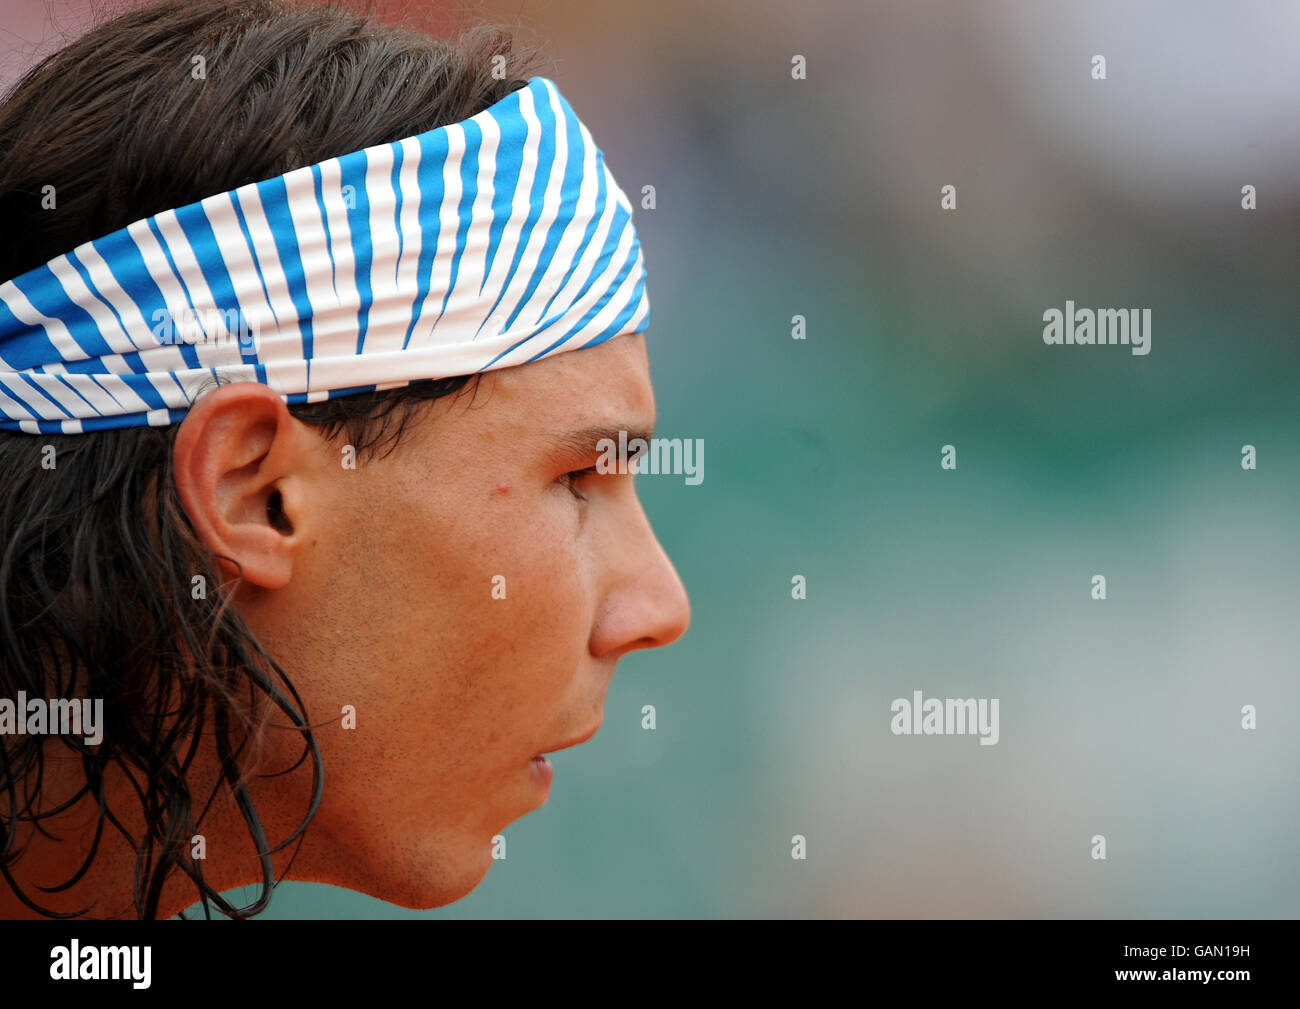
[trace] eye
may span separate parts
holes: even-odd
[[[597,472],[597,466],[593,466],[580,470],[570,471],[559,478],[558,482],[564,484],[577,499],[585,501],[589,499],[577,489],[577,483],[586,476],[593,474]]]

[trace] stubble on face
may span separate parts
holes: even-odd
[[[563,474],[593,465],[600,450],[566,443],[564,434],[601,425],[649,431],[655,419],[643,337],[626,335],[595,347],[484,375],[472,395],[445,397],[423,409],[394,453],[325,476],[312,496],[315,542],[296,566],[290,592],[252,616],[306,699],[314,722],[328,719],[317,732],[327,768],[325,799],[300,857],[308,877],[361,889],[404,906],[429,907],[455,900],[476,886],[491,865],[491,840],[509,824],[546,801],[531,758],[598,727],[619,650],[610,636],[593,632],[628,593],[625,554],[644,544],[643,564],[663,564],[626,474],[584,478],[583,501]],[[345,705],[356,711],[354,729],[340,727]]]

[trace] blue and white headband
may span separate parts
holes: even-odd
[[[631,222],[632,206],[604,164],[603,154],[552,81],[536,76],[526,86],[463,122],[308,166],[136,222],[0,285],[0,429],[69,434],[129,426],[164,426],[181,420],[200,392],[226,381],[260,381],[294,404],[523,364],[648,328],[650,315],[642,251]]]

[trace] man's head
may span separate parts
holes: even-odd
[[[227,913],[256,913],[277,876],[333,882],[413,907],[437,906],[469,893],[489,868],[492,836],[545,800],[550,776],[540,755],[588,738],[600,724],[605,691],[621,654],[674,641],[690,619],[685,592],[638,505],[630,475],[593,473],[603,434],[649,435],[655,417],[643,336],[629,334],[517,367],[290,406],[267,385],[240,381],[205,392],[179,424],[69,435],[0,433],[0,463],[14,477],[0,503],[6,550],[0,558],[0,697],[103,697],[105,743],[91,748],[73,737],[0,737],[0,866],[28,910],[166,915],[201,895]],[[32,241],[0,250],[0,279],[15,276],[73,247],[156,212],[343,154],[465,120],[520,87],[536,63],[497,32],[475,35],[459,48],[369,24],[347,13],[253,3],[167,3],[110,23],[38,67],[0,106],[0,207]],[[222,72],[194,91],[190,49],[218,55]],[[247,910],[223,904],[220,890],[261,880],[264,894]],[[62,847],[39,836],[34,821],[73,840]],[[91,869],[64,893],[40,892],[74,878],[83,862]],[[46,185],[59,194],[55,211],[40,205]]]
[[[204,541],[244,570],[239,604],[256,636],[276,654],[313,716],[332,720],[316,732],[328,773],[324,799],[300,856],[301,869],[414,907],[446,903],[472,890],[490,866],[492,836],[546,800],[550,776],[533,758],[586,739],[600,726],[606,691],[618,659],[632,649],[665,645],[681,635],[689,618],[685,591],[638,504],[631,474],[582,473],[596,465],[602,431],[650,432],[655,420],[644,338],[630,334],[589,349],[485,375],[473,397],[441,398],[422,411],[394,452],[351,470],[341,466],[341,448],[293,417],[266,387],[248,383],[226,386],[200,400],[176,436],[176,481],[187,512]],[[281,739],[280,766],[291,764],[294,739]],[[355,729],[341,728],[348,705],[355,710]]]

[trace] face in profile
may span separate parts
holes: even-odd
[[[623,447],[651,437],[656,416],[643,336],[650,314],[632,205],[537,53],[490,28],[453,45],[336,8],[268,0],[159,0],[104,23],[38,66],[1,105],[0,196],[30,240],[0,248],[0,339],[9,376],[0,399],[0,454],[14,479],[1,588],[10,602],[0,674],[6,693],[38,683],[52,694],[105,702],[102,746],[71,731],[4,745],[0,916],[171,917],[195,904],[239,919],[262,913],[279,879],[327,882],[410,907],[438,907],[470,893],[491,867],[496,837],[561,787],[544,755],[585,742],[601,727],[608,685],[623,654],[675,641],[690,622],[687,594],[642,511],[626,466],[607,471],[609,441]],[[196,79],[170,56],[182,45],[221,53],[221,66],[259,69]],[[110,168],[123,159],[148,170],[123,192]],[[58,214],[36,207],[34,192],[59,190]],[[254,900],[225,893],[244,884],[261,888]],[[58,468],[36,461],[48,437]]]
[[[434,907],[462,897],[481,881],[491,865],[493,836],[546,800],[552,785],[550,763],[536,758],[588,740],[602,724],[605,695],[619,659],[633,649],[663,646],[683,635],[689,621],[689,599],[638,502],[632,474],[595,472],[601,436],[650,436],[655,410],[643,336],[627,335],[520,367],[485,373],[474,393],[437,399],[414,418],[394,452],[344,466],[344,449],[288,415],[268,388],[251,383],[226,386],[201,399],[182,427],[176,447],[178,488],[200,534],[245,570],[239,603],[252,629],[297,686],[316,729],[325,769],[324,798],[295,862],[292,877],[335,883],[410,907]],[[306,767],[258,787],[264,819],[287,827],[301,819]],[[265,734],[262,772],[292,765],[302,747],[298,735],[270,727]],[[278,494],[276,521],[268,524],[264,502],[272,485]],[[344,727],[346,705],[355,712],[354,727]]]

